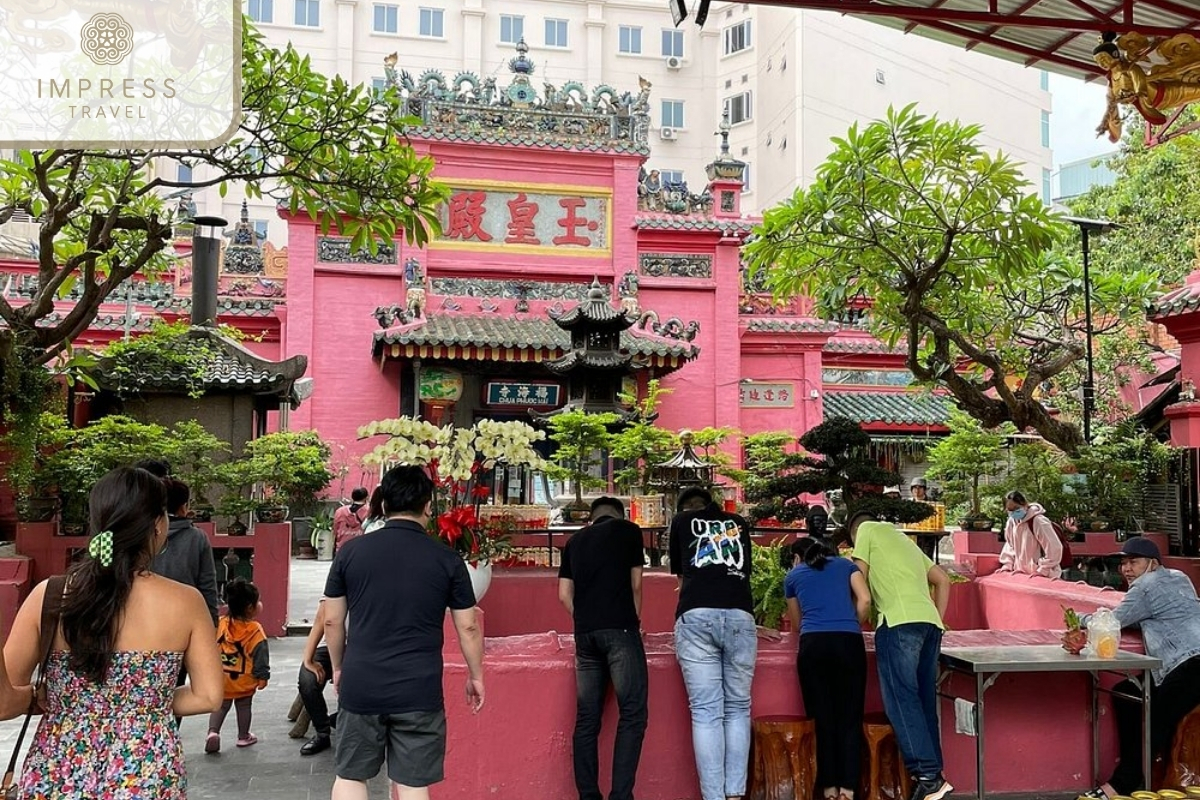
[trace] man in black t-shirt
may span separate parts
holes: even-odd
[[[563,550],[559,578],[559,598],[573,617],[576,652],[577,714],[573,742],[574,774],[580,800],[601,800],[597,746],[606,691],[611,677],[620,713],[614,747],[610,800],[631,800],[647,721],[648,674],[639,621],[643,564],[643,537],[639,526],[624,519],[624,505],[616,498],[600,497],[591,504],[591,525],[572,536]]]
[[[352,539],[336,553],[325,588],[326,639],[339,699],[335,800],[366,799],[366,781],[376,776],[386,757],[388,777],[412,800],[429,797],[428,786],[444,779],[446,728],[442,682],[443,620],[449,607],[468,670],[466,696],[475,713],[484,705],[482,631],[476,619],[474,595],[464,560],[448,546],[426,533],[434,482],[421,467],[399,466],[384,474],[381,489],[387,523],[370,536]],[[346,613],[354,620],[354,641],[346,646]]]
[[[739,798],[745,795],[750,741],[750,693],[757,653],[756,629],[750,585],[752,544],[749,524],[740,516],[722,511],[707,490],[694,486],[681,492],[669,532],[670,568],[681,580],[674,633],[676,655],[689,697],[695,757],[703,800]]]

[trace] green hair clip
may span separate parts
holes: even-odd
[[[89,543],[88,548],[88,555],[100,562],[102,567],[107,567],[111,566],[113,558],[113,533],[108,530],[99,533],[94,536]]]

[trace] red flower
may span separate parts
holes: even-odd
[[[491,493],[490,488],[484,485],[476,485],[472,490],[472,497],[475,499],[487,499]]]
[[[455,546],[459,539],[470,532],[478,522],[473,508],[469,506],[459,506],[439,516],[437,523],[439,534],[449,545]]]

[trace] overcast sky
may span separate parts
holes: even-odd
[[[1081,80],[1051,73],[1050,78],[1050,90],[1052,94],[1051,137],[1055,172],[1064,164],[1080,159],[1092,157],[1111,152],[1117,148],[1104,137],[1096,137],[1094,132],[1104,113],[1106,102],[1106,85],[1102,82],[1085,83]]]

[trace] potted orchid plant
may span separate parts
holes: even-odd
[[[369,422],[357,430],[360,440],[384,435],[388,438],[364,457],[364,464],[385,468],[397,465],[413,465],[427,468],[434,482],[433,515],[429,532],[456,550],[467,562],[478,600],[490,582],[492,563],[509,555],[511,548],[504,527],[480,521],[480,507],[489,501],[491,492],[488,477],[497,465],[543,469],[547,466],[533,444],[545,438],[545,433],[521,422],[481,420],[469,428],[447,425],[439,427],[427,421],[406,417]]]

